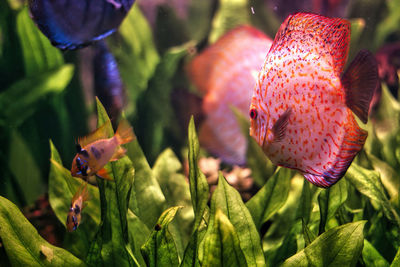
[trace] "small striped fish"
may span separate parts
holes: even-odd
[[[299,170],[307,180],[319,187],[328,187],[334,184],[344,175],[355,156],[362,148],[368,133],[359,127],[354,117],[353,112],[365,123],[367,122],[369,105],[374,91],[379,84],[377,68],[377,64],[372,54],[366,50],[361,50],[343,74],[349,48],[350,32],[350,23],[346,20],[338,18],[329,18],[314,14],[296,13],[288,17],[281,26],[268,53],[254,89],[249,113],[251,121],[250,134],[258,143],[274,164]]]

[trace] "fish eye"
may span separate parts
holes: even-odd
[[[257,118],[258,114],[256,109],[253,108],[251,109],[249,114],[251,119],[255,120]]]
[[[80,212],[80,207],[77,205],[75,205],[74,212],[77,214],[81,213]]]

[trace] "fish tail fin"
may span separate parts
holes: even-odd
[[[123,119],[119,124],[115,136],[119,144],[125,144],[130,142],[134,140],[135,138],[132,127],[130,125],[126,119]]]
[[[82,197],[82,202],[85,202],[90,199],[90,196],[87,187],[88,182],[83,182],[79,187],[72,199],[72,203],[73,202],[80,197]]]
[[[376,88],[379,86],[379,79],[377,63],[372,53],[367,50],[361,50],[356,56],[342,77],[342,84],[345,88],[346,104],[360,119],[363,123],[367,123],[370,103]]]

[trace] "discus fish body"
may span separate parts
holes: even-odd
[[[329,18],[313,14],[297,13],[288,17],[279,29],[254,88],[250,111],[251,124],[250,133],[274,164],[298,170],[313,184],[322,187],[329,187],[338,181],[345,173],[355,156],[362,148],[368,133],[358,126],[352,111],[365,123],[367,123],[369,104],[378,82],[377,64],[372,54],[366,50],[360,51],[348,68],[342,75],[348,52],[350,33],[350,22],[339,18]]]
[[[87,183],[84,183],[86,184],[80,186],[80,187],[75,194],[72,199],[70,208],[67,216],[66,225],[68,231],[71,232],[76,230],[79,225],[81,221],[81,213],[85,203],[89,198],[89,196],[87,188]]]
[[[95,174],[102,178],[111,179],[104,168],[104,167],[108,162],[117,160],[125,155],[125,150],[120,145],[131,142],[135,137],[132,129],[126,120],[122,120],[115,134],[112,138],[106,138],[107,134],[105,130],[106,123],[88,136],[80,139],[77,146],[77,153],[73,160],[71,170],[71,175],[75,177],[85,178]]]
[[[225,162],[231,164],[245,164],[247,144],[246,138],[242,133],[236,118],[230,107],[233,106],[245,114],[247,114],[252,95],[250,88],[254,86],[256,82],[256,76],[262,64],[266,54],[273,41],[263,33],[255,28],[246,25],[237,27],[223,35],[218,41],[210,46],[192,60],[189,66],[189,75],[191,79],[200,91],[204,93],[202,109],[206,116],[205,120],[200,129],[199,138],[201,145],[213,154],[219,157]]]

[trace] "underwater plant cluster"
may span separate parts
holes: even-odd
[[[355,266],[400,266],[400,96],[399,92],[400,46],[400,0],[307,0],[294,2],[283,0],[171,0],[98,0],[4,0],[0,5],[0,266]],[[318,118],[306,108],[303,116],[297,115],[302,108],[288,108],[282,98],[294,99],[306,107],[307,102],[281,93],[264,99],[268,91],[256,90],[275,78],[275,88],[324,73],[342,84],[362,85],[349,101],[318,102],[323,109],[346,107],[350,128],[327,128],[326,135],[355,131],[357,138],[343,141],[348,143],[345,161],[318,175],[292,159],[283,160],[274,154],[274,143],[282,151],[295,147],[296,152],[320,146],[306,155],[315,158],[314,153],[328,153],[340,138],[313,140],[300,135],[294,123],[304,118]],[[292,68],[281,68],[281,57],[291,57],[295,46],[295,53],[315,53],[321,57],[309,61],[314,71],[303,67],[308,61],[293,62],[299,70],[289,79]],[[318,112],[319,121],[305,124],[304,132],[312,131],[336,116]],[[320,66],[332,60],[338,71],[333,74]],[[275,112],[263,114],[267,101],[272,101]],[[317,161],[311,167],[317,169],[318,164],[331,167],[330,162]],[[318,32],[324,23],[335,26]],[[297,39],[299,32],[307,32],[307,37]],[[315,27],[311,36],[307,27]],[[343,35],[340,27],[348,27]]]

